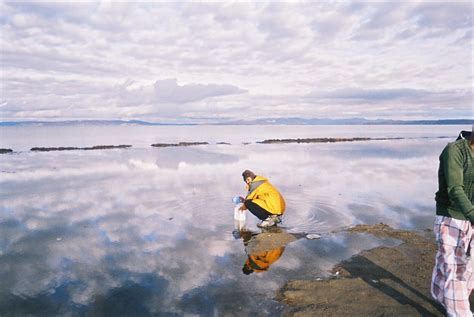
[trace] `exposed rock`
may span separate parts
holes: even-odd
[[[35,147],[31,148],[31,151],[47,152],[50,151],[61,151],[80,150],[97,150],[110,149],[125,148],[129,148],[133,146],[129,145],[97,145],[99,146],[85,147]]]
[[[335,266],[332,271],[334,277],[330,279],[306,280],[293,280],[288,282],[279,293],[278,298],[288,304],[288,310],[286,314],[292,316],[443,316],[444,310],[440,304],[433,300],[430,294],[430,284],[436,249],[432,232],[416,233],[411,231],[395,230],[384,224],[376,225],[361,225],[346,230],[351,233],[368,233],[381,237],[388,237],[403,240],[402,244],[396,247],[378,247],[361,253]],[[471,296],[471,305],[474,305],[473,301]]]
[[[267,140],[257,142],[257,143],[264,144],[268,144],[289,143],[320,143],[339,142],[360,141],[366,141],[371,139],[369,138],[306,138],[300,139],[302,138],[298,138],[296,139],[265,139]]]
[[[248,254],[265,252],[281,247],[283,247],[292,242],[297,240],[296,236],[285,232],[277,229],[268,230],[252,237],[246,244],[246,249]]]
[[[267,140],[256,142],[262,144],[270,144],[291,143],[324,143],[347,142],[361,141],[378,140],[392,140],[403,139],[401,138],[375,138],[359,137],[354,138],[308,138],[286,139],[265,139]]]
[[[0,148],[0,154],[12,153],[14,151],[11,149]]]
[[[118,146],[110,145],[98,145],[100,146],[95,146],[91,147],[81,148],[83,150],[95,150],[110,149],[125,148],[129,148],[133,146],[131,145],[116,145]]]
[[[155,147],[169,147],[186,146],[203,145],[207,145],[210,143],[206,142],[180,142],[178,143],[159,143],[153,144],[150,146]]]
[[[51,151],[62,151],[75,150],[79,150],[82,148],[74,147],[34,147],[29,150],[34,151],[38,151],[42,152]]]

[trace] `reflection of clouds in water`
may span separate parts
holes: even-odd
[[[156,159],[156,164],[161,167],[174,168],[178,168],[183,165],[203,165],[228,164],[237,162],[240,158],[236,155],[232,155],[220,153],[215,153],[203,150],[199,148],[171,148],[164,151],[161,149],[156,149],[153,153],[153,155]]]
[[[281,182],[285,184],[281,188],[290,203],[288,207],[288,215],[296,209],[308,211],[311,199],[323,209],[334,211],[331,223],[348,224],[360,222],[347,206],[354,203],[362,203],[372,207],[367,210],[367,215],[380,221],[387,221],[395,226],[413,226],[407,217],[398,217],[392,218],[392,214],[397,212],[388,206],[404,207],[403,215],[419,216],[419,209],[416,205],[433,205],[433,196],[436,189],[437,179],[438,149],[444,147],[445,141],[437,141],[425,142],[428,146],[422,147],[419,155],[415,151],[412,155],[401,158],[396,156],[390,157],[362,156],[362,149],[352,155],[354,148],[360,147],[364,148],[364,144],[335,144],[316,146],[289,146],[295,159],[286,161],[285,174],[291,172],[291,177],[285,177],[280,171]],[[406,147],[413,151],[419,145],[420,141],[407,141],[407,143],[415,143],[416,147],[412,144]],[[424,152],[426,147],[434,150],[428,155]],[[277,147],[268,147],[268,151],[276,151]],[[397,151],[402,152],[406,149],[397,146]],[[370,144],[371,150],[374,151],[374,145]],[[384,142],[380,142],[383,147],[387,146]],[[347,155],[339,155],[343,151]]]
[[[77,304],[110,308],[110,297],[120,298],[132,290],[140,291],[150,299],[146,307],[152,311],[153,303],[159,302],[165,307],[193,314],[202,302],[221,312],[234,306],[225,302],[234,296],[256,308],[259,299],[252,295],[271,293],[290,277],[314,277],[315,273],[323,273],[335,263],[361,250],[379,244],[370,237],[348,238],[344,235],[329,236],[317,241],[300,240],[288,246],[282,256],[263,277],[248,279],[240,273],[245,257],[241,241],[231,241],[233,209],[231,197],[245,192],[240,172],[247,168],[268,177],[284,194],[289,208],[283,225],[293,232],[313,232],[328,231],[359,222],[387,222],[397,227],[424,226],[433,215],[430,209],[436,185],[437,158],[446,141],[426,141],[426,146],[415,140],[391,144],[386,142],[300,145],[258,145],[196,148],[150,149],[65,153],[24,154],[2,159],[2,169],[17,173],[0,173],[0,278],[0,299],[11,293],[20,296],[39,297],[68,284],[65,297]],[[248,214],[248,226],[254,228],[257,219]],[[403,155],[403,151],[412,151],[414,155]],[[365,156],[364,148],[371,153]]]
[[[397,245],[399,241],[392,239],[386,239],[378,240],[367,234],[348,234],[344,232],[325,236],[320,240],[314,241],[303,239],[297,241],[285,250],[285,257],[292,259],[298,259],[302,266],[300,269],[296,270],[294,268],[288,267],[285,261],[277,262],[274,266],[275,274],[286,276],[291,273],[293,278],[313,278],[316,276],[325,276],[329,275],[329,269],[342,260],[348,258],[361,251],[379,246],[382,244],[387,245]],[[301,268],[309,265],[313,268],[309,271]]]
[[[178,303],[179,307],[184,313],[211,316],[227,315],[234,316],[242,316],[261,315],[266,316],[277,315],[282,304],[274,302],[270,306],[256,300],[257,295],[265,296],[267,292],[262,292],[258,289],[250,289],[244,284],[234,280],[223,279],[214,279],[204,286],[195,289],[190,292],[185,294]],[[254,285],[264,286],[267,290],[276,290],[275,283],[271,281],[265,280]]]

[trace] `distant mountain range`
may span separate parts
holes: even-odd
[[[0,122],[0,126],[83,126],[87,125],[106,126],[131,125],[158,126],[203,125],[467,125],[474,124],[474,119],[450,119],[428,120],[400,120],[378,119],[353,118],[345,119],[329,119],[313,118],[309,119],[299,118],[267,118],[269,119],[242,120],[208,123],[157,123],[138,120],[76,120],[54,121],[6,121]]]
[[[167,126],[192,125],[196,124],[189,124],[167,123],[156,123],[137,120],[77,120],[67,120],[63,121],[8,121],[0,122],[0,126],[87,126],[109,126],[132,125],[157,126]]]
[[[429,120],[400,120],[378,119],[353,118],[345,119],[329,119],[313,118],[309,119],[299,118],[277,118],[275,119],[262,119],[247,121],[242,120],[222,123],[228,125],[230,124],[235,125],[269,125],[273,124],[278,125],[280,124],[285,125],[454,125],[459,125],[474,124],[474,119],[451,119]]]

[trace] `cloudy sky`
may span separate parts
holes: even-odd
[[[353,117],[409,119],[473,118],[472,2],[357,2],[273,3],[193,3],[59,2],[20,2],[0,1],[1,78],[0,120],[137,119],[160,122],[209,122],[244,119],[294,117],[311,118],[349,118]]]

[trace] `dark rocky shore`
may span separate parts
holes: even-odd
[[[153,144],[150,146],[155,147],[171,147],[186,146],[203,145],[207,145],[210,143],[206,142],[180,142],[178,143],[159,143]]]
[[[284,139],[269,139],[255,142],[258,144],[277,144],[298,143],[296,144],[305,143],[327,143],[346,142],[369,141],[392,140],[396,140],[407,139],[402,137],[378,138],[359,137],[351,138],[336,138],[326,137],[324,138],[306,138]],[[39,152],[60,151],[83,150],[95,150],[116,149],[131,148],[133,145],[97,145],[99,146],[85,147],[34,147],[29,150],[32,151]],[[152,147],[182,147],[202,145],[209,145],[209,142],[180,142],[176,143],[159,143],[151,144]],[[0,154],[4,154],[13,152],[13,149],[4,149],[0,148]],[[216,142],[215,145],[232,145],[230,142]],[[253,142],[242,142],[241,145],[249,145]],[[447,138],[442,136],[434,138]],[[418,137],[421,138],[433,138],[431,137]]]
[[[395,138],[375,138],[359,137],[354,138],[307,138],[285,139],[265,139],[267,140],[256,142],[262,144],[269,144],[292,143],[325,143],[346,142],[364,141],[377,140],[399,140],[404,138],[399,137]]]
[[[444,316],[444,310],[440,304],[433,300],[430,294],[430,285],[436,250],[436,246],[431,231],[417,233],[412,231],[395,230],[384,224],[376,225],[360,225],[347,230],[351,233],[367,233],[382,237],[388,237],[401,240],[402,244],[396,247],[378,247],[370,250],[364,251],[353,257],[336,265],[333,269],[333,278],[320,280],[291,280],[280,291],[277,298],[289,305],[284,315],[293,316]],[[471,296],[471,308],[474,304],[474,296]]]
[[[79,150],[94,150],[115,149],[120,149],[133,147],[130,145],[97,145],[99,146],[85,147],[35,147],[31,148],[31,151],[47,152],[50,151],[60,151]]]

